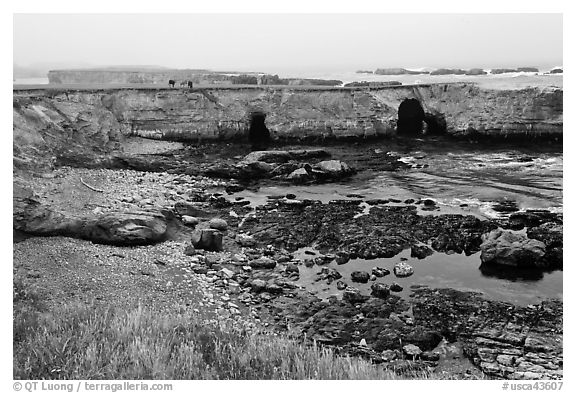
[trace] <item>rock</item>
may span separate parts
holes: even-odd
[[[251,287],[254,292],[258,293],[264,291],[266,288],[267,284],[264,280],[258,279],[254,279],[250,284]]]
[[[338,290],[342,290],[346,289],[348,285],[343,281],[337,281],[336,284],[336,286]]]
[[[413,359],[420,356],[422,354],[422,350],[417,346],[413,344],[410,344],[403,346],[403,352],[409,357]]]
[[[433,254],[434,252],[433,250],[426,246],[421,246],[415,245],[411,247],[411,257],[415,257],[419,259],[423,259]]]
[[[353,282],[363,283],[367,283],[368,282],[370,278],[370,274],[366,272],[360,271],[355,271],[351,273],[351,278]]]
[[[207,274],[209,269],[205,266],[194,266],[192,269],[193,272],[197,274]]]
[[[274,164],[263,162],[258,161],[256,162],[252,162],[246,163],[242,162],[237,165],[236,168],[238,172],[236,176],[240,179],[247,179],[245,180],[271,177],[273,172],[276,168]]]
[[[223,246],[222,242],[223,236],[221,232],[215,229],[202,229],[204,230],[196,231],[192,236],[192,245],[197,249],[201,249],[209,251],[223,251]]]
[[[287,264],[285,270],[286,273],[293,273],[300,274],[298,266],[294,264]]]
[[[333,178],[339,178],[344,177],[354,172],[347,164],[341,161],[337,160],[330,160],[324,161],[318,163],[314,168],[322,172],[325,176]]]
[[[434,200],[430,199],[424,199],[422,202],[424,206],[428,207],[432,207],[436,205],[436,202]]]
[[[371,285],[371,291],[372,289],[371,295],[378,298],[385,299],[390,295],[390,289],[387,285],[380,283],[375,283]]]
[[[516,72],[531,72],[538,73],[539,71],[539,69],[535,67],[518,67],[516,70]]]
[[[242,162],[247,163],[261,162],[270,163],[287,163],[290,159],[290,153],[287,151],[254,151],[245,156]]]
[[[323,255],[322,255],[315,258],[314,259],[315,264],[319,265],[324,265],[330,263],[330,260],[325,258]]]
[[[288,199],[296,199],[296,195],[291,193],[289,193],[285,195],[285,198]]]
[[[546,254],[543,259],[546,261],[546,266],[553,268],[561,268],[563,265],[563,226],[564,225],[552,222],[548,222],[536,227],[528,228],[527,233],[527,237],[530,239],[534,239],[543,242],[546,247]]]
[[[467,71],[466,70],[466,75],[485,75],[488,73],[482,69],[478,68],[473,68]]]
[[[398,358],[398,352],[394,350],[389,349],[382,351],[382,357],[384,361],[390,361],[394,360]]]
[[[177,202],[174,206],[174,210],[177,214],[181,216],[202,217],[206,217],[209,213],[206,206],[203,202]]]
[[[546,222],[554,222],[558,221],[557,215],[553,213],[546,210],[528,210],[524,212],[516,212],[511,214],[509,218],[510,225],[515,229],[521,229],[526,226],[527,227],[531,227],[538,226]]]
[[[343,300],[353,304],[360,303],[364,302],[369,299],[369,297],[361,294],[360,291],[356,289],[351,287],[348,287],[344,290],[343,295]]]
[[[338,251],[336,254],[336,256],[335,260],[338,265],[340,265],[348,263],[350,260],[350,255],[348,252],[342,251]]]
[[[406,263],[402,262],[398,263],[394,266],[394,273],[396,276],[401,278],[411,276],[414,272],[413,267]]]
[[[192,244],[188,244],[185,248],[184,250],[184,254],[188,256],[194,256],[197,254],[197,250],[196,249]]]
[[[377,277],[383,277],[390,274],[390,271],[387,269],[380,267],[373,267],[372,270],[372,274]]]
[[[260,269],[273,269],[276,265],[276,261],[270,258],[266,257],[261,257],[261,258],[249,261],[249,265],[250,267]]]
[[[329,279],[334,280],[342,278],[342,275],[336,270],[331,268],[323,267],[319,273],[316,274],[321,275],[322,279]]]
[[[272,283],[266,285],[265,291],[272,294],[279,294],[283,292],[283,288],[280,286],[274,283]]]
[[[499,202],[492,206],[492,209],[497,212],[506,213],[515,212],[519,210],[519,209],[515,201],[509,200],[505,200]]]
[[[226,278],[231,279],[236,275],[234,272],[229,269],[225,268],[222,268],[220,271]]]
[[[296,182],[303,182],[312,179],[312,176],[307,172],[305,168],[299,168],[288,175],[287,179]]]
[[[195,226],[199,223],[199,219],[195,217],[186,215],[183,215],[182,217],[182,221],[186,226],[190,226],[194,227]]]
[[[440,68],[442,69],[437,69],[430,72],[430,75],[461,75],[466,74],[466,71],[461,69],[452,69]]]
[[[417,71],[409,70],[402,68],[379,68],[374,71],[374,74],[383,75],[402,75],[407,74],[411,75],[424,74],[429,74],[429,72],[427,71]]]
[[[227,230],[228,226],[227,222],[223,219],[219,218],[213,218],[208,223],[210,228],[215,229],[222,231],[223,231]]]
[[[113,213],[107,214],[93,221],[87,223],[85,227],[85,236],[94,242],[119,245],[142,245],[155,243],[164,240],[167,228],[166,217],[160,213],[141,211],[143,212],[117,213]]]
[[[482,263],[503,265],[517,267],[541,267],[545,263],[542,258],[546,252],[546,247],[544,243],[538,240],[530,239],[525,235],[506,230],[496,229],[482,236],[483,242],[481,246],[481,259]]]
[[[397,283],[395,282],[390,285],[390,290],[394,292],[401,292],[403,289],[404,288]]]
[[[253,236],[241,233],[237,235],[236,234],[235,241],[243,247],[253,247],[257,245],[256,241]]]

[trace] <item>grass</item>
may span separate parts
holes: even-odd
[[[33,289],[15,281],[14,290],[14,340],[13,377],[17,379],[171,379],[179,380],[214,379],[390,379],[399,378],[392,372],[362,359],[337,355],[329,348],[305,344],[285,337],[252,332],[228,326],[217,326],[195,319],[191,314],[176,311],[160,315],[142,306],[127,310],[75,303],[59,306],[47,311]]]

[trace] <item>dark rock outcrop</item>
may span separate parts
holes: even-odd
[[[351,273],[351,278],[353,282],[363,283],[367,283],[368,282],[370,278],[370,274],[366,272],[360,271],[355,271]]]
[[[527,230],[527,237],[530,239],[534,239],[543,242],[546,247],[546,252],[543,258],[545,266],[552,268],[563,268],[563,225],[558,223],[548,222],[536,227],[532,227]]]
[[[430,75],[462,75],[466,74],[466,71],[461,69],[449,69],[441,68],[430,72]]]
[[[435,252],[427,246],[423,246],[415,245],[411,247],[411,257],[415,257],[419,259],[423,259],[433,254]]]
[[[390,294],[390,288],[388,285],[380,283],[375,283],[371,285],[371,295],[375,297],[384,299],[388,297]]]

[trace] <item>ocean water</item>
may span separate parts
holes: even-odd
[[[563,88],[563,78],[562,74],[545,75],[544,73],[527,73],[523,72],[492,75],[480,75],[476,76],[458,75],[389,75],[361,74],[354,72],[336,72],[332,73],[314,72],[295,72],[286,74],[282,77],[308,78],[341,80],[344,84],[352,82],[358,82],[362,81],[375,82],[396,81],[406,84],[444,83],[453,82],[471,82],[476,83],[481,87],[493,89],[521,89],[529,87],[552,87]]]
[[[366,145],[326,146],[335,159],[342,159],[354,167],[360,168],[368,150],[382,151],[381,155],[392,154],[411,166],[397,171],[383,171],[372,161],[350,179],[336,183],[312,185],[291,185],[274,182],[261,182],[258,186],[227,196],[231,199],[242,196],[254,207],[267,202],[268,196],[280,197],[292,192],[299,199],[313,199],[325,203],[337,199],[356,199],[361,195],[363,200],[393,198],[399,200],[427,198],[435,200],[439,208],[435,211],[424,211],[421,205],[417,206],[418,214],[455,214],[472,215],[481,219],[504,218],[511,213],[502,213],[494,209],[499,202],[515,203],[519,210],[546,209],[561,213],[563,209],[563,156],[560,146],[537,146],[519,147],[473,144],[461,142],[412,143],[408,144],[384,141]],[[396,278],[393,274],[376,280],[386,284],[396,282],[405,288],[399,295],[409,297],[410,285],[425,285],[436,288],[451,288],[481,292],[489,299],[506,301],[521,305],[533,304],[547,298],[562,298],[563,286],[563,272],[559,270],[549,272],[529,271],[522,272],[481,267],[480,252],[472,255],[437,253],[422,260],[410,257],[410,250],[406,250],[393,258],[379,258],[371,260],[355,259],[344,265],[328,264],[341,273],[345,282],[369,295],[371,282],[367,284],[352,283],[349,276],[354,270],[369,271],[377,265],[391,270],[403,257],[415,268],[415,274],[408,278]],[[342,294],[335,285],[315,280],[322,266],[300,267],[300,284],[323,297]],[[370,206],[361,202],[357,216],[369,213]],[[310,258],[302,250],[294,254],[300,259]],[[405,206],[404,202],[387,204]]]

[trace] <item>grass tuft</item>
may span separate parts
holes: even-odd
[[[226,326],[214,326],[202,321],[195,320],[191,314],[175,312],[161,315],[141,307],[130,310],[115,309],[77,303],[60,306],[48,312],[34,307],[14,307],[14,379],[21,379],[204,379],[389,379],[398,378],[394,373],[361,359],[337,355],[331,349],[302,343],[284,337],[261,333],[257,334]]]

